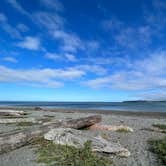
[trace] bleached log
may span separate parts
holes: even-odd
[[[47,125],[43,125],[36,128],[30,129],[26,129],[21,131],[13,132],[6,134],[1,134],[0,137],[0,153],[8,152],[15,149],[23,146],[28,144],[34,139],[40,136],[42,136],[49,131],[54,128],[63,127],[78,129],[86,127],[88,127],[95,124],[95,123],[99,123],[101,120],[101,116],[99,115],[95,115],[97,116],[91,116],[83,118],[75,119],[67,121],[63,121],[54,123]]]

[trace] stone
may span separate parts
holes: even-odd
[[[100,136],[94,137],[87,134],[82,131],[74,129],[68,128],[54,128],[56,129],[51,129],[48,133],[44,134],[44,138],[47,140],[53,141],[56,144],[66,145],[73,146],[77,148],[83,147],[84,143],[87,141],[91,141],[92,143],[92,151],[98,152],[102,153],[113,154],[123,157],[127,157],[130,156],[130,152],[125,148],[120,145],[120,144],[112,142],[106,140]]]

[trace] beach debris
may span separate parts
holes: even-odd
[[[43,110],[42,109],[41,107],[35,107],[34,110],[39,111]]]
[[[140,130],[144,130],[148,131],[153,132],[166,133],[166,129],[161,129],[153,127],[154,128],[143,128]]]
[[[118,131],[123,130],[129,132],[133,132],[133,129],[130,127],[122,125],[118,126],[108,125],[95,124],[89,127],[90,130],[103,130],[114,131]]]
[[[7,110],[0,110],[0,115],[3,116],[18,116],[24,115],[28,114],[24,111],[12,110],[5,109]]]
[[[43,136],[47,140],[53,141],[53,143],[57,144],[73,146],[77,148],[79,148],[83,147],[84,143],[88,141],[91,141],[92,143],[92,151],[98,152],[102,153],[113,154],[123,157],[127,157],[130,156],[130,152],[125,148],[120,145],[120,144],[112,142],[106,140],[100,136],[94,137],[87,134],[82,131],[74,129],[68,128],[57,128],[51,130]]]
[[[35,123],[40,122],[36,120],[38,119],[32,118],[11,118],[7,119],[9,118],[3,118],[5,119],[0,119],[0,124],[6,124],[15,123],[26,122],[30,122]]]
[[[72,128],[77,129],[88,127],[95,124],[95,123],[99,123],[101,120],[101,115],[96,115],[92,116],[81,118],[65,121],[56,122],[46,125],[40,125],[33,128],[27,128],[20,131],[10,132],[9,133],[0,135],[0,154],[3,153],[8,152],[10,151],[26,145],[30,143],[34,139],[44,135],[45,134],[52,129],[60,127]]]

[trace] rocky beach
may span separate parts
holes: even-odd
[[[101,127],[108,127],[107,129],[103,128],[96,129],[94,128],[89,128],[85,130],[78,130],[80,131],[84,138],[86,134],[87,139],[92,138],[92,140],[101,137],[100,142],[101,144],[102,140],[109,142],[109,147],[116,147],[115,153],[105,154],[105,155],[112,160],[115,166],[159,166],[158,160],[156,155],[149,150],[148,140],[153,139],[159,139],[165,137],[165,132],[153,126],[156,124],[161,124],[166,125],[166,113],[141,113],[137,112],[133,113],[128,112],[112,111],[82,110],[56,109],[46,109],[32,108],[10,107],[1,107],[0,112],[9,112],[13,115],[2,115],[1,113],[0,120],[1,123],[0,128],[0,137],[2,137],[6,134],[17,132],[27,129],[33,129],[44,124],[45,126],[54,122],[69,121],[75,119],[90,117],[96,115],[101,116],[101,122],[96,124]],[[42,164],[36,162],[37,155],[35,151],[35,147],[29,144],[28,145],[20,147],[5,153],[1,153],[0,158],[0,166],[36,166]],[[122,156],[116,152],[118,148],[121,150],[126,149],[129,154]],[[80,133],[76,133],[77,136],[72,135],[72,140],[76,138],[79,143],[79,135]],[[133,130],[131,131],[124,129],[126,127]],[[18,114],[13,116],[14,111]],[[68,131],[64,130],[66,136]],[[62,136],[57,139],[62,139]],[[55,135],[61,133],[54,133]],[[71,129],[74,130],[74,134],[76,129]],[[56,140],[54,137],[54,143]],[[49,137],[47,132],[47,137]]]

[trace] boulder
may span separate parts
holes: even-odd
[[[125,148],[120,145],[120,144],[112,142],[106,140],[100,136],[94,137],[87,134],[82,131],[74,129],[68,128],[57,128],[50,130],[48,133],[44,134],[44,138],[47,140],[53,141],[56,144],[66,145],[73,146],[77,148],[83,147],[84,143],[87,141],[91,141],[92,143],[92,151],[98,152],[102,153],[113,154],[123,157],[127,157],[130,156],[130,152]]]

